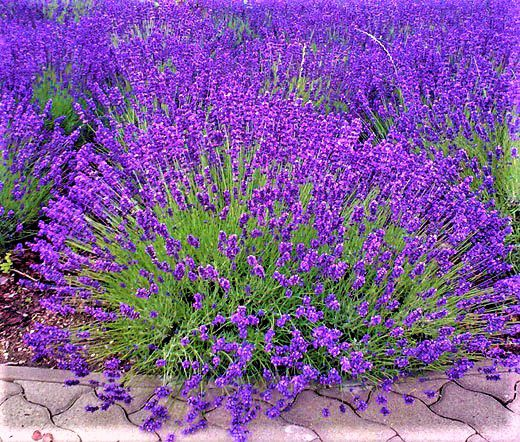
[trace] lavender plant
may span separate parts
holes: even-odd
[[[41,209],[49,200],[53,181],[60,185],[63,174],[63,168],[69,158],[67,154],[74,142],[74,136],[68,137],[59,128],[47,129],[48,109],[41,115],[28,97],[18,98],[11,94],[3,94],[0,109],[0,249],[3,250],[35,232]]]
[[[54,71],[47,69],[37,81],[33,89],[33,94],[35,103],[40,106],[41,110],[45,110],[45,106],[49,106],[48,113],[45,124],[52,129],[57,122],[62,127],[66,134],[69,134],[79,127],[81,123],[74,109],[78,104],[70,95],[66,87],[57,79]]]
[[[12,173],[12,159],[4,159],[0,166],[0,250],[5,251],[8,246],[21,239],[28,233],[27,228],[34,228],[39,216],[40,210],[43,205],[49,198],[50,191],[49,186],[41,186],[38,180],[32,180],[31,171],[27,170],[29,177],[29,182],[19,173]]]
[[[223,406],[230,414],[229,432],[237,441],[247,438],[247,424],[262,412],[273,418],[290,408],[297,394],[311,384],[338,385],[350,378],[387,388],[399,378],[428,369],[444,369],[452,379],[460,377],[478,360],[489,360],[486,372],[494,377],[498,365],[517,369],[518,319],[519,280],[509,262],[519,226],[503,215],[514,214],[518,161],[512,141],[516,59],[514,9],[506,0],[492,0],[485,9],[476,1],[421,2],[307,1],[244,4],[219,0],[142,2],[105,0],[74,9],[68,1],[6,2],[0,6],[0,86],[11,95],[35,97],[55,124],[30,124],[35,136],[69,141],[78,149],[55,150],[56,144],[25,142],[21,157],[10,157],[16,168],[39,155],[31,174],[40,179],[48,169],[67,168],[67,181],[51,180],[55,189],[32,247],[41,256],[39,288],[48,293],[42,304],[64,315],[79,311],[91,318],[84,328],[64,330],[43,323],[26,339],[38,358],[51,358],[80,377],[103,366],[106,380],[89,412],[132,400],[128,385],[137,374],[160,375],[165,383],[145,407],[150,414],[141,427],[154,432],[170,417],[166,403],[177,395],[186,398],[189,409],[178,430],[189,433],[206,425],[205,412]],[[280,399],[260,411],[254,398],[271,399]],[[78,120],[89,127],[89,136],[79,139]],[[206,394],[208,384],[221,390],[217,395]],[[357,397],[356,407],[362,411],[367,405]]]
[[[391,143],[358,146],[359,126],[349,128],[349,137],[315,140],[310,151],[305,144],[293,144],[291,152],[260,140],[244,146],[240,141],[251,131],[240,134],[235,114],[228,124],[206,125],[206,139],[222,135],[223,144],[202,143],[199,151],[184,148],[142,152],[138,161],[123,139],[133,140],[135,146],[168,146],[176,140],[162,132],[128,125],[110,142],[111,162],[89,145],[82,149],[77,180],[68,197],[55,202],[46,213],[51,221],[42,227],[36,248],[45,259],[40,269],[54,292],[48,306],[65,314],[79,308],[93,317],[94,323],[65,337],[65,344],[52,338],[54,332],[45,327],[28,338],[40,357],[54,355],[61,365],[83,375],[88,372],[83,354],[94,355],[90,362],[108,361],[108,379],[101,408],[117,400],[129,400],[115,379],[125,382],[137,374],[160,374],[168,388],[160,391],[163,399],[175,393],[185,397],[191,406],[181,430],[188,433],[205,425],[204,411],[221,406],[230,411],[230,432],[238,441],[248,433],[246,424],[258,414],[253,398],[256,393],[267,399],[275,391],[283,399],[263,412],[274,418],[288,408],[298,393],[313,383],[337,385],[347,378],[386,385],[407,374],[428,368],[445,370],[453,379],[461,376],[478,360],[486,357],[506,366],[515,366],[518,358],[497,346],[506,334],[515,333],[516,279],[494,284],[495,277],[506,271],[504,237],[511,231],[507,221],[476,198],[468,178],[457,184],[457,161],[439,156],[434,162]],[[169,413],[154,398],[149,404],[150,415],[141,426],[148,431],[158,430]],[[315,113],[292,105],[292,118],[311,123],[316,130],[325,125]],[[216,399],[205,398],[204,386],[210,382],[223,390]],[[277,137],[279,126],[273,124],[270,135]]]

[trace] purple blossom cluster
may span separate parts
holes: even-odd
[[[31,95],[16,94],[9,90],[1,89],[0,94],[0,250],[4,250],[18,240],[27,235],[27,231],[32,229],[37,221],[41,206],[48,201],[53,185],[61,186],[66,178],[65,168],[73,159],[71,152],[79,133],[65,133],[59,125],[48,127],[50,109],[48,105],[41,110],[31,102]]]
[[[48,293],[43,305],[64,315],[77,311],[90,318],[83,330],[68,331],[42,324],[26,339],[38,358],[51,358],[80,377],[102,365],[106,381],[100,387],[100,404],[90,406],[88,412],[133,400],[125,381],[137,374],[161,375],[165,383],[144,407],[149,413],[141,428],[157,431],[170,416],[168,401],[180,394],[190,408],[176,423],[186,435],[206,426],[205,412],[221,407],[229,413],[229,431],[234,440],[246,440],[248,424],[262,412],[273,419],[292,407],[296,395],[312,384],[339,385],[349,379],[381,385],[383,393],[377,399],[383,414],[389,414],[385,393],[397,379],[428,369],[443,369],[452,378],[462,377],[478,360],[487,359],[492,377],[498,365],[518,369],[518,357],[504,341],[517,345],[520,283],[507,260],[511,223],[487,196],[495,191],[491,164],[504,153],[495,143],[497,126],[511,125],[515,83],[514,8],[504,0],[490,1],[487,9],[475,1],[380,2],[350,1],[242,2],[207,0],[194,2],[105,0],[91,3],[7,1],[0,6],[0,85],[10,99],[2,102],[3,127],[12,139],[30,134],[19,165],[43,152],[34,169],[53,187],[53,198],[44,209],[37,236],[30,245],[42,259],[35,267],[41,276],[38,287]],[[457,148],[460,136],[490,144],[485,162]],[[31,99],[50,96],[41,114]],[[263,411],[257,399],[279,398]],[[53,93],[41,91],[51,71]],[[31,112],[31,126],[25,132],[23,112]],[[355,404],[361,412],[368,406],[359,397]],[[220,390],[218,395],[207,394],[207,384]],[[326,419],[331,410],[315,410]]]

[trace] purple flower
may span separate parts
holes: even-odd
[[[412,396],[408,395],[403,395],[403,398],[406,405],[411,405],[413,404],[415,400]]]
[[[437,393],[433,390],[424,390],[423,394],[424,393],[428,398],[434,398],[436,394]]]
[[[336,294],[330,293],[325,299],[325,305],[331,310],[338,311],[340,308],[340,304],[335,295]]]
[[[190,234],[189,234],[186,239],[187,243],[194,248],[196,248],[196,249],[200,247],[200,243],[199,239],[194,236]]]
[[[359,315],[362,317],[366,316],[368,312],[368,302],[364,301],[358,306],[357,310]]]
[[[219,284],[222,289],[227,293],[230,289],[230,283],[228,279],[224,278],[219,278]]]
[[[101,362],[106,380],[98,386],[101,410],[132,398],[120,381],[125,373],[155,374],[167,354],[168,376],[184,381],[179,393],[187,403],[181,431],[187,435],[206,426],[205,412],[220,407],[229,417],[229,433],[237,442],[247,439],[249,423],[262,412],[256,395],[274,403],[265,413],[279,418],[309,384],[338,385],[347,379],[381,380],[380,412],[388,414],[385,395],[410,369],[426,370],[444,360],[449,378],[461,378],[478,358],[513,369],[519,357],[498,341],[518,335],[518,279],[511,268],[513,223],[508,218],[496,171],[513,167],[517,151],[497,144],[495,130],[515,133],[510,86],[514,81],[514,8],[507,0],[494,0],[494,8],[447,0],[442,8],[408,0],[391,9],[385,2],[364,2],[358,9],[349,2],[323,2],[319,15],[309,2],[274,2],[229,6],[220,1],[182,2],[165,7],[130,0],[99,2],[75,18],[65,6],[42,20],[42,11],[29,2],[11,2],[2,15],[0,81],[1,199],[1,239],[16,255],[30,248],[38,260],[29,259],[36,281],[20,280],[22,287],[38,294],[41,306],[59,315],[85,317],[83,333],[39,324],[24,339],[37,357],[83,377]],[[169,417],[165,402],[171,390],[163,385],[146,405],[143,429],[156,432]],[[223,395],[206,394],[204,380],[213,379]],[[107,357],[102,362],[92,357],[102,345]],[[355,397],[356,410],[367,409],[367,403]],[[331,20],[354,25],[331,28]]]
[[[384,396],[379,394],[376,398],[376,402],[379,404],[386,404],[387,402],[387,398]]]
[[[164,398],[165,398],[171,395],[172,391],[173,390],[169,387],[165,386],[159,386],[161,387],[157,387],[154,392],[155,394],[159,399]]]

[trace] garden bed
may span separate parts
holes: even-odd
[[[31,282],[39,276],[30,268],[37,260],[36,255],[28,250],[24,250],[10,257],[10,266],[9,271],[0,275],[0,313],[2,320],[0,328],[0,364],[8,364],[52,368],[56,368],[56,362],[51,360],[34,360],[33,350],[24,343],[24,336],[33,332],[36,323],[43,323],[64,328],[74,325],[84,324],[88,317],[76,315],[65,317],[49,310],[42,306],[40,301],[45,298],[45,294],[33,287],[20,284],[21,280]]]
[[[6,1],[0,5],[0,222],[2,342],[2,362],[67,369],[76,376],[65,383],[75,388],[90,380],[92,403],[81,403],[84,410],[102,419],[132,402],[132,382],[146,375],[162,381],[142,406],[139,426],[153,435],[174,423],[179,428],[162,436],[169,442],[204,430],[213,423],[207,416],[227,416],[227,434],[237,441],[246,441],[256,421],[284,420],[300,397],[317,395],[316,403],[329,400],[318,392],[350,382],[380,391],[370,404],[378,420],[390,419],[397,399],[393,389],[401,379],[427,371],[443,372],[455,390],[476,364],[487,360],[486,376],[494,380],[502,370],[519,371],[520,264],[518,260],[520,172],[516,92],[518,85],[517,11],[507,0],[493,0],[486,9],[474,0],[379,2],[352,0],[236,2],[224,0],[180,1],[64,0]],[[369,398],[358,396],[350,404],[355,415],[369,408]],[[307,411],[328,419],[331,411],[325,406]],[[413,403],[413,396],[400,392],[402,401]],[[171,416],[181,402],[184,416]]]

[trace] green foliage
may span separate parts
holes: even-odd
[[[67,18],[71,18],[75,21],[78,22],[82,16],[86,15],[93,6],[93,0],[45,0],[42,6],[43,12],[48,19],[53,20],[59,23],[63,23]]]
[[[512,233],[509,237],[509,243],[514,247],[510,255],[510,261],[513,266],[513,270],[515,274],[520,274],[520,157],[516,156],[514,159],[511,155],[511,149],[506,149],[506,155],[496,173],[497,204],[499,208],[503,213],[511,218]],[[519,142],[510,143],[518,149],[520,148]]]
[[[12,267],[11,253],[7,252],[2,262],[0,262],[0,273],[6,274],[9,273]]]
[[[228,22],[228,27],[235,33],[236,43],[237,46],[241,44],[244,39],[244,35],[247,35],[248,38],[256,38],[257,36],[251,28],[249,23],[243,18],[236,16],[232,16]]]
[[[248,200],[254,190],[269,184],[269,178],[257,169],[248,180],[243,197],[232,196],[228,217],[222,220],[218,215],[220,207],[214,213],[203,209],[197,197],[193,182],[196,171],[189,177],[191,184],[182,189],[188,208],[181,210],[166,186],[167,203],[154,208],[159,222],[165,225],[170,235],[182,241],[182,248],[176,260],[166,252],[165,239],[159,235],[153,240],[143,241],[143,231],[132,214],[110,215],[107,222],[88,219],[97,240],[96,246],[108,252],[124,268],[116,272],[96,272],[90,268],[69,277],[71,287],[93,289],[85,279],[99,283],[99,288],[94,290],[94,297],[110,310],[118,312],[121,304],[130,305],[141,317],[134,320],[123,317],[104,323],[102,327],[90,327],[92,352],[102,360],[105,356],[116,354],[133,361],[132,372],[157,374],[156,359],[167,359],[166,377],[175,380],[187,378],[180,362],[185,359],[207,362],[211,354],[211,342],[193,338],[188,345],[182,345],[181,340],[192,335],[203,324],[208,324],[210,335],[222,337],[231,342],[239,340],[237,329],[228,325],[210,325],[217,312],[228,318],[236,312],[239,306],[245,306],[248,312],[263,310],[267,313],[253,332],[248,335],[248,341],[257,346],[247,374],[253,382],[260,380],[263,367],[269,366],[269,355],[263,350],[264,334],[281,314],[295,311],[316,281],[317,269],[301,274],[305,284],[293,287],[292,297],[285,296],[285,289],[271,277],[259,278],[251,275],[246,256],[251,252],[259,257],[267,275],[277,270],[285,274],[295,274],[298,263],[292,260],[279,269],[275,264],[280,256],[278,241],[270,228],[252,219],[248,220],[247,231],[257,229],[263,234],[256,237],[249,236],[235,260],[236,268],[218,248],[219,232],[240,235],[239,219],[243,211],[243,200]],[[425,264],[424,273],[414,278],[411,273],[416,264],[403,263],[404,272],[397,280],[395,292],[401,304],[398,310],[380,310],[375,306],[386,286],[385,282],[376,283],[377,268],[366,267],[366,283],[361,291],[352,290],[355,274],[349,271],[342,280],[323,279],[324,294],[335,293],[341,306],[338,312],[326,308],[324,297],[313,296],[313,306],[324,312],[323,324],[341,331],[355,350],[368,349],[362,339],[369,333],[368,355],[375,368],[367,379],[371,381],[398,374],[393,357],[387,354],[387,348],[398,348],[397,339],[406,338],[410,345],[438,337],[440,327],[456,327],[477,332],[484,324],[476,322],[472,314],[456,319],[461,310],[456,305],[462,298],[445,296],[452,291],[463,263],[456,261],[450,271],[440,272],[435,260],[428,260],[425,254],[418,259]],[[379,196],[376,191],[361,202],[352,197],[345,204],[342,215],[348,228],[344,238],[343,260],[352,268],[363,256],[366,236],[383,228],[385,248],[392,253],[389,266],[406,245],[404,238],[409,235],[392,218],[389,210],[383,203],[375,219],[363,221],[366,234],[360,235],[357,228],[349,225],[354,207],[362,204],[368,213],[369,203]],[[194,282],[186,277],[179,281],[171,273],[159,270],[146,249],[151,245],[155,251],[156,261],[168,263],[172,269],[189,254],[200,265],[212,265],[232,284],[229,294],[213,282],[198,279]],[[432,321],[423,318],[405,330],[400,338],[390,335],[384,321],[392,318],[399,324],[414,309],[421,308],[425,313],[438,312],[438,301],[445,297],[446,317]],[[233,188],[245,175],[244,163],[238,180],[234,180],[229,158],[221,167],[212,168],[210,172],[219,186],[215,196]],[[308,320],[293,318],[285,329],[278,328],[273,344],[288,345],[292,337],[291,330],[293,324],[310,341],[314,327]],[[292,232],[291,242],[308,245],[317,235],[311,219]],[[324,371],[334,366],[325,351],[306,352],[305,362]],[[158,282],[158,293],[147,299],[136,297],[137,290],[149,284],[142,271],[152,272]],[[369,327],[356,310],[364,300],[370,304],[367,317],[382,314],[381,326]],[[313,195],[312,184],[300,185],[300,201],[303,208],[307,207]],[[449,368],[449,355],[444,355],[429,367],[433,369]],[[72,241],[69,246],[74,250],[91,253],[94,246]],[[124,248],[118,240],[122,225],[126,236],[136,249]],[[193,310],[194,293],[204,294],[201,310]],[[191,247],[185,239],[190,233],[200,239],[200,248]],[[280,203],[274,203],[273,218],[288,210]],[[480,294],[479,289],[473,289],[461,296],[471,298]],[[329,245],[323,245],[318,253],[333,253]],[[429,289],[435,289],[432,296],[423,298],[419,295]],[[136,197],[134,213],[145,205]],[[419,369],[421,361],[413,361],[409,369]],[[467,244],[460,244],[457,257],[462,255]],[[224,368],[219,367],[210,376],[218,376]],[[158,312],[158,316],[152,320],[151,312]],[[149,344],[155,345],[158,349],[150,351]],[[435,246],[442,247],[441,237]],[[247,296],[248,289],[254,296]]]
[[[0,251],[4,250],[15,242],[20,240],[31,234],[39,215],[41,207],[48,199],[50,195],[50,186],[40,186],[38,179],[31,174],[29,169],[26,175],[12,172],[11,165],[11,161],[1,161],[0,167]]]
[[[74,98],[70,95],[70,91],[59,78],[53,69],[46,69],[34,85],[33,92],[34,99],[39,105],[42,111],[50,100],[52,102],[51,109],[51,119],[46,123],[48,128],[52,128],[56,119],[60,117],[65,117],[61,123],[61,126],[68,135],[79,125],[79,120],[73,108]]]
[[[513,266],[515,275],[520,273],[520,252],[519,248],[520,242],[520,157],[513,155],[514,149],[519,150],[520,142],[511,138],[509,127],[504,124],[489,133],[489,140],[484,140],[474,132],[472,140],[460,135],[452,142],[456,147],[465,151],[470,159],[476,159],[480,169],[489,168],[494,180],[493,187],[494,191],[489,193],[487,189],[482,189],[482,197],[486,200],[493,198],[498,209],[506,216],[511,218],[512,233],[507,240],[514,248],[510,255],[510,261]],[[474,185],[475,189],[483,185],[483,176],[474,172],[467,164],[464,173],[475,178]],[[441,147],[447,152],[448,142]],[[497,154],[496,147],[500,147],[501,153]]]

